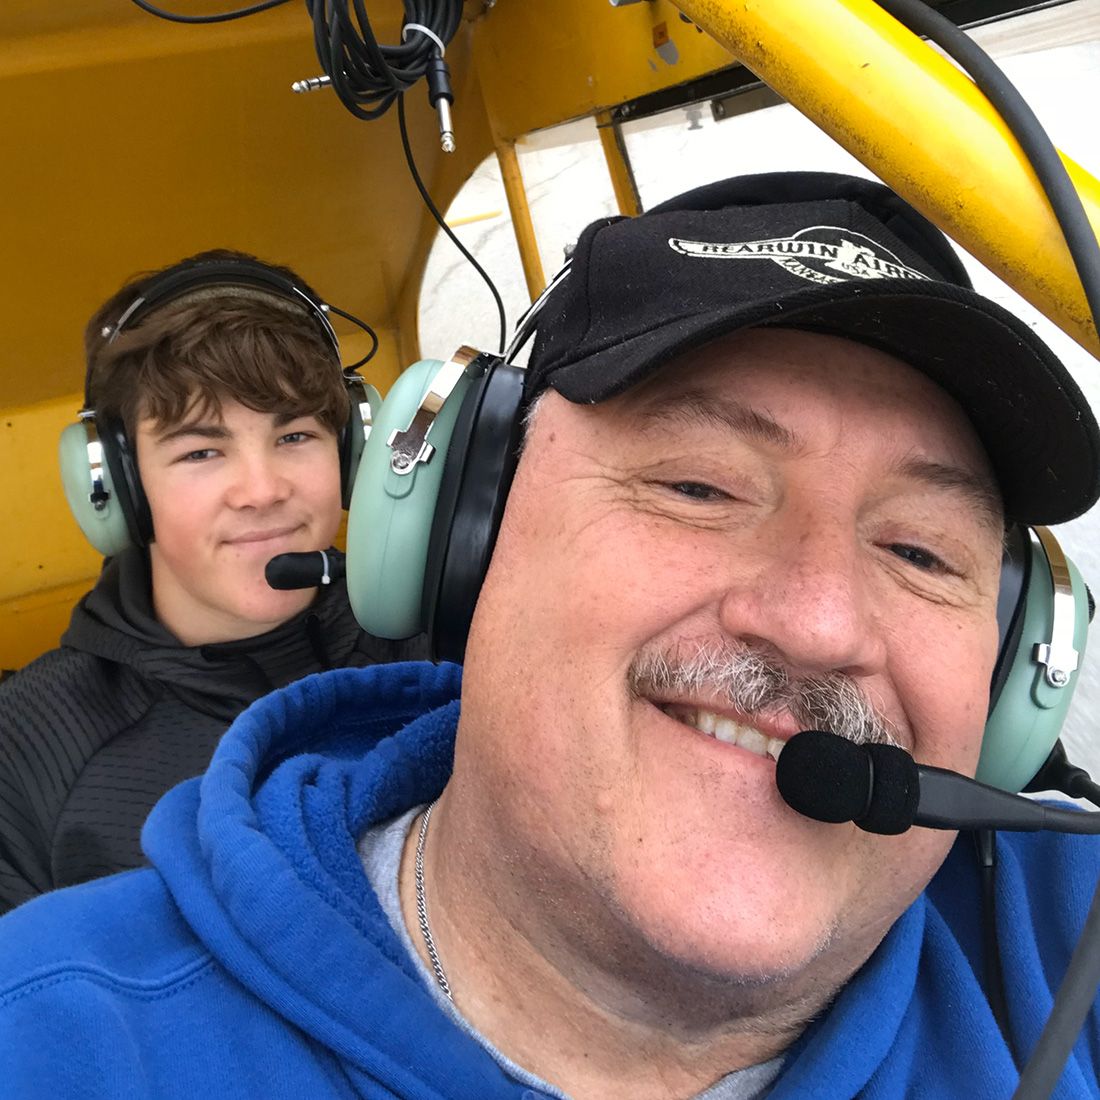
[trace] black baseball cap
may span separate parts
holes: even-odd
[[[876,347],[922,371],[955,399],[970,419],[991,460],[1009,519],[1027,523],[1058,523],[1082,514],[1100,497],[1100,432],[1090,407],[1067,369],[1023,321],[974,291],[963,266],[944,235],[890,189],[875,181],[828,173],[795,172],[754,175],[718,182],[680,195],[635,218],[605,218],[587,227],[578,239],[568,275],[543,304],[525,380],[527,400],[549,387],[576,403],[598,403],[627,390],[673,358],[731,332],[751,327],[784,327],[836,335]]]

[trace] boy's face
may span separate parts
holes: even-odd
[[[288,419],[250,409],[232,400],[212,412],[190,415],[181,423],[164,426],[146,418],[139,420],[136,433],[137,461],[153,519],[154,539],[150,546],[154,606],[158,619],[184,643],[191,645],[229,641],[261,634],[294,616],[312,602],[316,590],[276,591],[267,585],[263,572],[268,561],[279,553],[323,549],[331,545],[342,517],[338,443],[332,431],[311,416]]]

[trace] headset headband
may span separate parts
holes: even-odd
[[[317,323],[339,362],[339,343],[328,317],[329,307],[310,290],[289,279],[262,263],[242,259],[238,260],[201,260],[189,262],[161,276],[153,278],[123,311],[113,326],[106,326],[101,333],[108,344],[112,344],[126,327],[133,327],[157,308],[182,297],[194,290],[215,286],[253,288],[270,293],[281,299],[301,304],[307,314]],[[85,406],[89,408],[88,379],[86,374],[85,389]]]
[[[122,328],[140,320],[155,308],[198,288],[218,285],[248,287],[274,292],[277,296],[302,303],[303,307],[313,314],[331,342],[336,346],[336,338],[327,317],[328,308],[314,292],[258,261],[228,259],[191,261],[152,279],[141,290],[138,296],[123,312],[114,326],[110,339],[114,339]]]
[[[517,321],[512,339],[504,353],[503,363],[513,365],[516,356],[531,338],[537,329],[538,318],[551,294],[569,273],[572,261],[568,258],[562,267]]]

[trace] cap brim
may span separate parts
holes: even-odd
[[[841,336],[879,348],[922,371],[959,402],[988,453],[1002,489],[1007,517],[1021,522],[1046,524],[1066,521],[1082,513],[1100,494],[1100,443],[1094,423],[1078,413],[1087,403],[1067,370],[1025,324],[994,303],[965,288],[943,283],[892,279],[805,288],[788,295],[727,310],[716,310],[685,317],[587,354],[582,360],[556,367],[545,382],[573,403],[598,403],[625,391],[675,357],[734,331],[761,326],[797,328]]]

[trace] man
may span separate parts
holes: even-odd
[[[180,785],[156,807],[143,838],[153,868],[41,901],[0,923],[0,1043],[11,1088],[21,1096],[254,1096],[686,1098],[1007,1097],[1018,1079],[1011,1050],[1032,1047],[1071,950],[1100,861],[1090,838],[1005,841],[1000,873],[1001,947],[1010,1007],[1003,1037],[980,983],[979,873],[971,845],[921,828],[890,838],[801,818],[777,796],[774,757],[800,728],[823,725],[855,741],[894,741],[928,764],[974,772],[999,640],[995,613],[1004,522],[1066,519],[1096,501],[1097,424],[1070,378],[1022,324],[964,288],[957,261],[938,233],[881,186],[842,177],[792,174],[723,183],[688,194],[636,219],[598,222],[581,234],[569,276],[546,304],[526,378],[527,434],[469,634],[461,688],[456,666],[413,665],[329,673],[267,698],[237,719],[202,782]],[[1058,1096],[1095,1088],[1095,1022]]]
[[[109,559],[95,587],[76,607],[60,647],[35,661],[0,687],[0,912],[44,891],[142,864],[139,830],[153,803],[174,783],[203,771],[218,739],[236,715],[260,695],[315,671],[423,655],[418,646],[371,639],[356,626],[343,585],[278,592],[265,583],[264,564],[278,553],[329,548],[342,518],[338,437],[349,429],[349,395],[332,339],[309,303],[317,298],[295,273],[234,252],[216,250],[130,281],[97,311],[86,328],[87,400],[100,426],[118,422],[135,457],[153,531]]]

